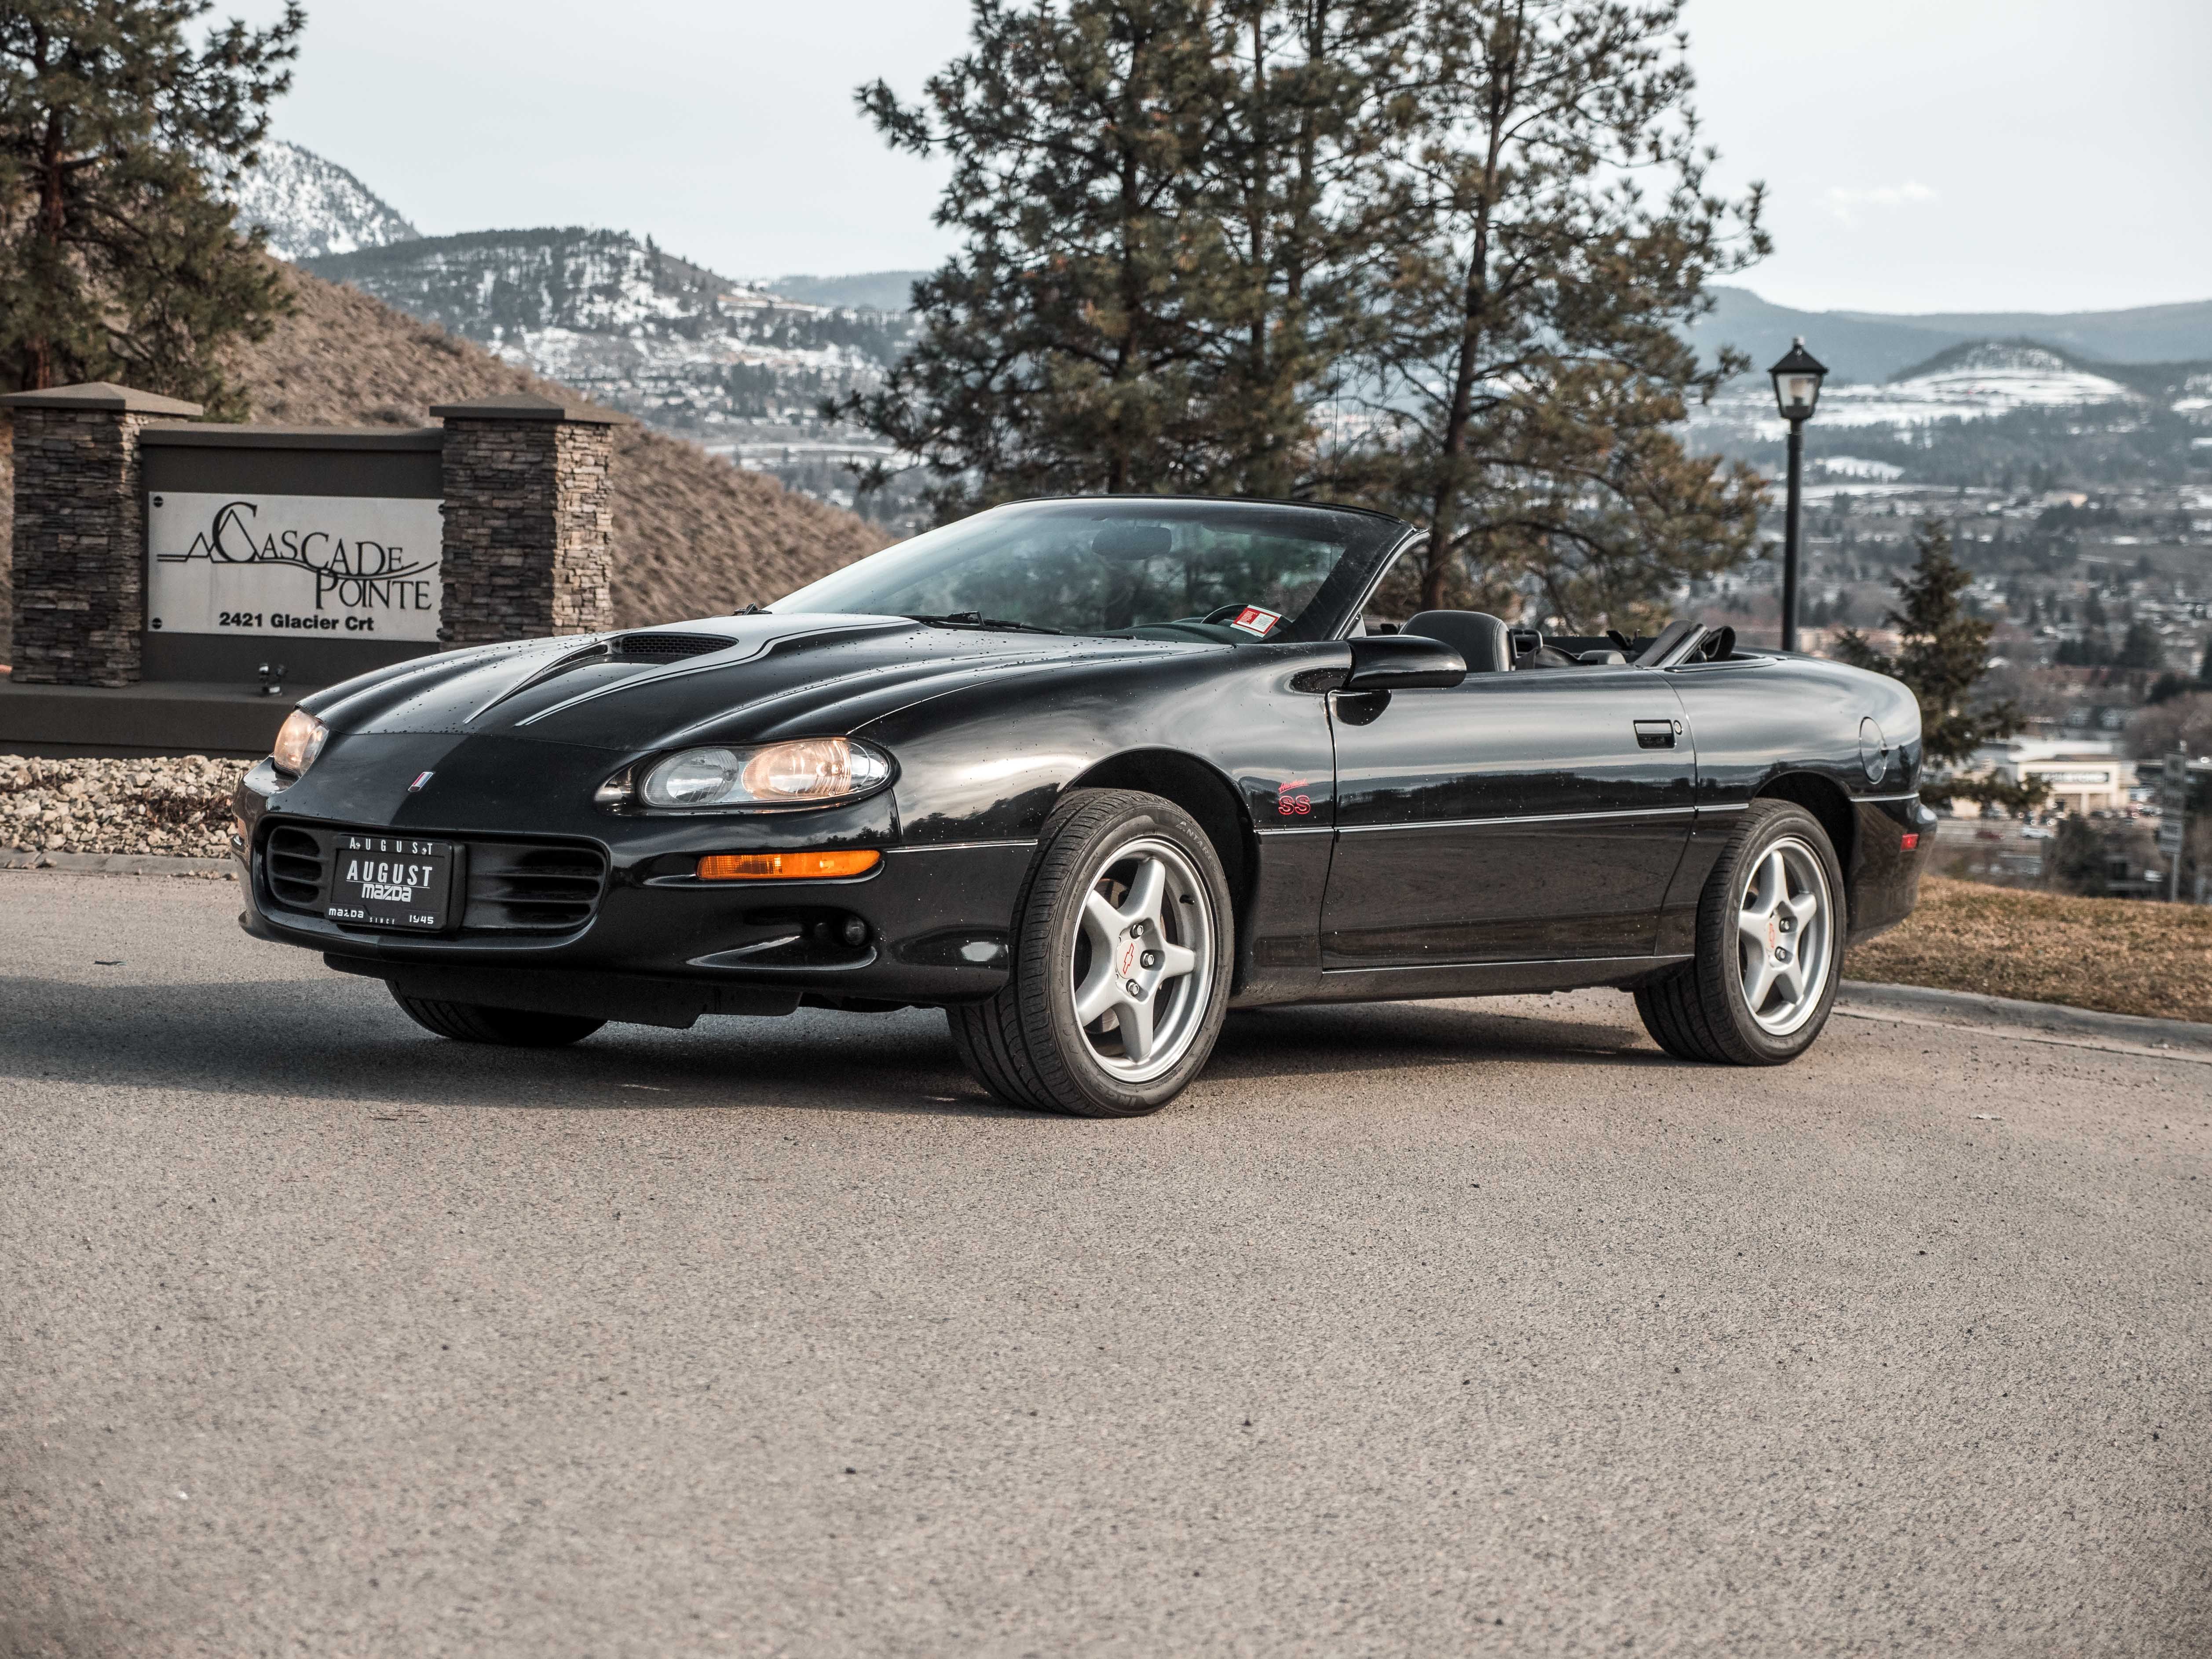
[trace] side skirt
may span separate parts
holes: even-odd
[[[1692,958],[1687,953],[1618,957],[1328,970],[1293,981],[1281,975],[1232,1000],[1232,1009],[1294,1003],[1355,1002],[1459,998],[1597,988],[1632,988]]]

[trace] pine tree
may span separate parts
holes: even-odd
[[[2076,816],[2067,818],[2053,844],[2050,875],[2051,884],[2063,891],[2085,896],[2099,896],[2106,893],[2106,851],[2103,836],[2087,818]]]
[[[1959,599],[1974,578],[1952,556],[1949,531],[1942,520],[1929,518],[1917,526],[1916,566],[1893,583],[1900,604],[1885,613],[1884,624],[1898,632],[1900,645],[1894,657],[1880,652],[1859,630],[1844,629],[1833,642],[1831,653],[1843,661],[1899,679],[1914,693],[1921,711],[1923,764],[1929,769],[1921,793],[1934,802],[1954,798],[1993,802],[2014,811],[2027,810],[2048,798],[2048,787],[2035,780],[2009,786],[1996,779],[1954,780],[1948,776],[1984,744],[2012,734],[2022,723],[2021,711],[2009,702],[1972,705],[1970,694],[1988,671],[1988,643],[1995,624],[1965,615]]]
[[[1759,187],[1733,204],[1709,192],[1675,0],[1441,0],[1422,12],[1414,118],[1387,161],[1388,221],[1372,305],[1377,331],[1356,377],[1376,438],[1336,475],[1339,486],[1426,524],[1432,533],[1411,605],[1472,599],[1509,611],[1526,598],[1577,631],[1648,622],[1666,587],[1735,566],[1753,547],[1762,484],[1749,468],[1686,454],[1676,430],[1689,404],[1749,365],[1732,350],[1704,365],[1678,331],[1711,307],[1707,281],[1765,252]]]
[[[953,161],[936,217],[963,233],[961,252],[917,287],[918,340],[881,390],[832,405],[922,459],[938,480],[928,493],[943,515],[994,500],[1052,491],[1185,490],[1289,495],[1306,487],[1321,435],[1316,416],[1358,308],[1352,276],[1369,242],[1357,173],[1395,112],[1395,67],[1415,0],[975,0],[970,49],[927,82],[920,105],[905,106],[880,82],[860,89],[860,105],[895,148]]]
[[[2154,627],[2146,621],[2137,618],[2130,622],[2117,659],[2117,665],[2124,669],[2146,670],[2158,668],[2164,664],[2164,652],[2162,643]]]
[[[225,379],[220,358],[231,339],[262,337],[288,302],[282,276],[254,238],[240,237],[220,190],[255,164],[270,100],[286,90],[304,15],[295,3],[273,27],[256,32],[236,21],[212,29],[197,50],[187,35],[212,0],[11,0],[0,9],[0,376],[27,390],[103,378],[204,403],[217,415],[239,413],[242,401]]]

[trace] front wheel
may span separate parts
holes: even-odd
[[[967,1066],[994,1095],[1012,1104],[1100,1118],[1152,1113],[1175,1097],[1206,1063],[1226,1014],[1234,934],[1228,886],[1212,844],[1189,816],[1164,799],[1133,791],[1089,790],[1073,793],[1047,821],[1014,920],[1012,964],[1006,985],[988,1001],[948,1008],[951,1034]]]
[[[1646,1030],[1670,1054],[1711,1063],[1772,1065],[1788,1062],[1810,1047],[1826,1023],[1838,989],[1845,932],[1844,890],[1838,858],[1822,826],[1804,809],[1785,801],[1753,801],[1709,877],[1698,908],[1695,957],[1634,994]]]

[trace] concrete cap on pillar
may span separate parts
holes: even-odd
[[[477,400],[432,406],[428,413],[441,420],[462,419],[585,423],[607,426],[631,423],[631,416],[582,402],[557,401],[527,392],[498,395]]]
[[[18,408],[92,410],[195,418],[204,414],[203,405],[106,382],[94,382],[67,386],[0,395],[0,405]]]

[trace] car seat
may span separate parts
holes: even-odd
[[[1495,616],[1474,611],[1441,610],[1419,612],[1404,623],[1401,632],[1438,640],[1456,650],[1466,662],[1469,673],[1508,672],[1514,665],[1507,624]]]

